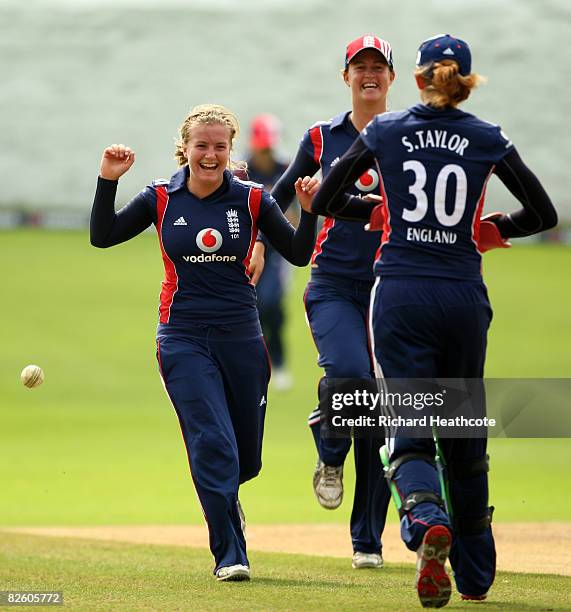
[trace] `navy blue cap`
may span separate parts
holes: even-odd
[[[420,66],[449,59],[457,62],[459,66],[459,71],[462,76],[468,76],[471,72],[471,53],[467,43],[448,34],[443,34],[432,37],[423,42],[419,47],[416,65]]]

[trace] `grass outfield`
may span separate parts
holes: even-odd
[[[201,523],[203,519],[193,492],[177,420],[159,382],[154,355],[156,312],[162,268],[155,237],[146,235],[104,252],[90,247],[85,233],[28,231],[0,232],[0,258],[5,286],[0,307],[3,349],[0,355],[0,525],[63,525]],[[501,377],[569,377],[571,373],[571,327],[568,322],[571,249],[555,246],[524,246],[486,255],[484,270],[496,316],[491,330],[487,375]],[[290,358],[296,385],[290,393],[270,395],[262,476],[245,486],[241,495],[250,522],[264,523],[348,522],[351,504],[346,502],[338,512],[324,512],[314,501],[310,482],[316,454],[304,420],[314,405],[318,376],[315,350],[304,322],[301,295],[308,270],[299,270],[295,276],[289,304],[290,324],[288,331]],[[529,440],[492,440],[491,502],[496,506],[496,521],[571,521],[571,487],[568,476],[571,452],[567,439]],[[28,363],[38,363],[46,370],[46,384],[32,391],[19,383],[19,371]],[[346,488],[352,489],[353,477],[349,467]]]
[[[75,609],[96,610],[119,607],[123,610],[165,609],[170,610],[297,610],[400,610],[420,609],[413,586],[414,567],[390,564],[381,570],[355,572],[349,566],[349,561],[324,557],[260,553],[250,553],[254,579],[248,583],[219,584],[209,573],[213,568],[209,551],[160,546],[144,546],[71,539],[3,534],[0,552],[0,584],[2,590],[63,590],[65,605]],[[544,574],[520,574],[499,572],[489,600],[482,606],[487,609],[512,610],[569,610],[571,578]],[[462,603],[454,590],[448,610],[466,610],[471,604]]]

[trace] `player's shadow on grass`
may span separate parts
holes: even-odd
[[[307,580],[307,578],[301,578],[297,580],[290,578],[262,578],[258,576],[256,578],[256,584],[264,584],[269,586],[291,588],[291,587],[312,588],[321,587],[328,588],[341,586],[345,589],[356,588],[362,588],[363,584],[353,584],[344,582],[341,580]]]
[[[340,580],[319,580],[304,578],[295,579],[289,578],[282,578],[264,577],[256,576],[255,581],[256,585],[261,584],[268,586],[285,588],[289,589],[293,588],[312,589],[321,587],[326,588],[337,588],[342,587],[345,589],[349,589],[353,588],[358,589],[363,588],[364,584],[354,583],[347,583]]]
[[[520,602],[515,602],[503,600],[499,601],[487,600],[479,602],[467,602],[459,601],[459,594],[453,592],[450,602],[446,607],[446,611],[451,610],[462,610],[466,612],[469,607],[476,608],[481,611],[489,610],[516,611],[525,610],[548,611],[559,609],[545,605],[539,605],[527,604]]]
[[[286,589],[291,592],[291,589],[309,590],[339,588],[350,591],[358,591],[367,590],[367,601],[363,601],[363,609],[369,609],[370,582],[346,582],[342,579],[332,580],[322,580],[308,579],[303,577],[298,579],[266,577],[259,576],[255,577],[255,584],[280,589]],[[494,600],[494,593],[490,599],[482,602],[461,602],[459,593],[453,589],[450,603],[446,606],[446,610],[460,610],[467,612],[467,608],[472,606],[483,612],[487,610],[516,611],[549,611],[558,609],[557,604],[553,607],[543,604],[527,604],[521,601],[512,601],[505,599]],[[379,584],[383,584],[382,575],[386,573],[386,568],[382,570],[377,570],[374,575],[379,578]],[[372,609],[385,609],[376,607],[382,604],[382,595],[380,592],[379,600]],[[412,589],[404,589],[403,591],[412,596],[414,594]],[[394,592],[396,585],[392,584],[390,588]],[[410,581],[406,581],[408,587]],[[416,603],[416,595],[413,599]]]

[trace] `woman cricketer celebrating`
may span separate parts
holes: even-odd
[[[331,169],[313,203],[313,213],[368,219],[374,205],[346,193],[363,171],[373,165],[379,169],[383,204],[376,209],[370,223],[383,225],[380,251],[375,263],[376,279],[371,309],[377,377],[394,378],[483,378],[487,333],[492,313],[481,274],[481,252],[491,246],[505,246],[508,238],[532,235],[555,226],[558,217],[546,192],[500,128],[456,108],[478,83],[479,77],[471,72],[471,55],[467,43],[447,34],[427,40],[420,46],[415,75],[422,103],[406,110],[377,116],[362,132],[345,156]],[[395,435],[388,440],[390,478],[401,499],[401,534],[407,547],[418,554],[417,591],[423,607],[441,607],[449,601],[451,586],[444,565],[449,553],[458,589],[464,599],[484,599],[495,577],[495,551],[488,498],[486,438],[445,439],[440,442],[449,470],[449,495],[454,514],[453,521],[445,511],[434,461],[435,447],[432,439],[399,437]],[[480,222],[486,185],[494,173],[523,206],[514,214],[495,214]]]
[[[327,218],[317,238],[312,259],[311,278],[304,297],[308,323],[319,354],[319,363],[328,378],[364,378],[373,376],[373,367],[368,338],[368,314],[371,291],[374,281],[372,268],[379,241],[378,234],[365,231],[360,221]],[[357,137],[360,131],[374,116],[387,110],[387,96],[395,77],[391,44],[373,35],[364,35],[347,44],[342,77],[351,93],[351,110],[345,111],[330,120],[317,122],[303,136],[296,157],[271,191],[282,210],[286,210],[295,196],[295,184],[298,177],[316,174],[319,170],[325,177]],[[383,439],[355,438],[354,443],[356,481],[350,525],[353,553],[352,566],[356,569],[381,567],[383,563],[381,537],[384,527],[390,494],[382,475],[378,451]],[[341,504],[343,496],[343,466],[351,447],[351,438],[321,437],[320,411],[318,407],[311,412],[308,419],[318,451],[318,460],[313,479],[313,487],[318,501],[326,509],[335,509]],[[355,180],[350,192],[363,197],[380,194],[379,178],[375,167],[368,166]]]
[[[257,184],[237,179],[230,170],[230,152],[239,127],[235,116],[223,106],[204,105],[194,108],[182,124],[175,154],[180,168],[169,181],[156,180],[116,213],[113,206],[119,177],[129,170],[135,159],[134,151],[120,144],[104,149],[91,220],[91,243],[98,247],[109,247],[134,237],[154,223],[166,272],[160,296],[157,353],[161,377],[179,418],[194,483],[206,518],[217,580],[247,580],[250,576],[238,490],[241,484],[255,477],[261,469],[261,450],[270,368],[257,314],[255,290],[250,281],[249,261],[259,227],[279,253],[295,265],[308,264],[315,238],[316,218],[304,212],[297,231],[286,220],[273,198]],[[318,182],[313,179],[302,182],[307,194],[312,194]],[[301,191],[301,178],[296,188],[307,209],[311,198]]]

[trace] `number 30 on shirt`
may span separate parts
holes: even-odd
[[[441,169],[436,178],[434,193],[434,211],[437,219],[444,227],[454,227],[460,222],[465,211],[467,195],[467,178],[464,169],[456,164],[447,164]],[[409,193],[416,197],[416,207],[412,210],[404,208],[402,218],[408,222],[419,222],[424,218],[428,210],[428,198],[424,189],[426,185],[427,177],[425,166],[421,162],[414,160],[408,160],[403,163],[403,171],[414,171],[415,181],[409,188]],[[456,189],[453,211],[447,214],[445,202],[448,180],[451,175],[455,175]]]

